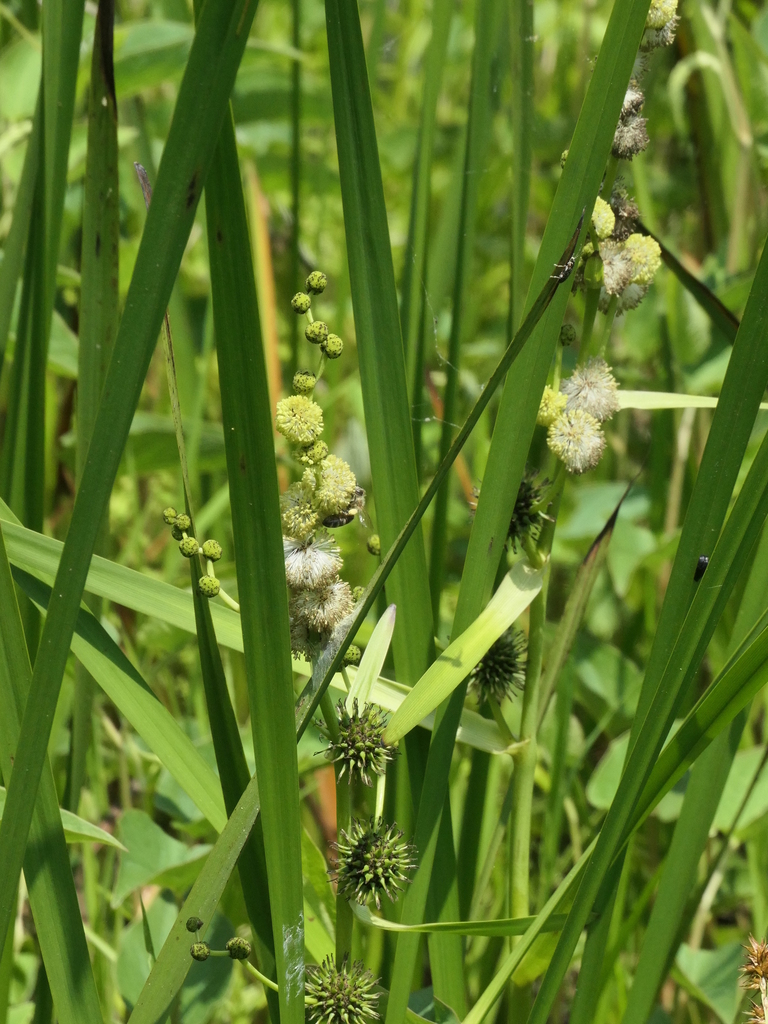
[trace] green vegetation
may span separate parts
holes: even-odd
[[[755,0],[529,0],[419,3],[217,0],[9,0],[0,16],[0,1024],[267,1024],[501,1024],[764,1024],[768,1010],[768,690],[768,201],[768,12]]]

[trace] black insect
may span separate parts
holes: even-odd
[[[355,490],[351,500],[347,508],[337,513],[327,516],[323,521],[323,526],[332,529],[339,528],[352,522],[357,515],[365,526],[370,526],[370,521],[365,510],[366,493],[364,489],[358,486]]]
[[[550,275],[550,279],[564,282],[573,270],[575,263],[575,256],[571,256],[564,264],[555,264],[554,267],[555,273]]]
[[[709,556],[701,555],[698,560],[694,575],[694,581],[699,581],[703,576],[707,568],[709,561]]]

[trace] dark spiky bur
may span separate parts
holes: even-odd
[[[361,712],[356,698],[350,714],[344,700],[339,701],[336,710],[340,736],[335,740],[330,737],[324,725],[320,724],[321,731],[330,741],[325,756],[334,763],[340,763],[339,780],[346,774],[351,784],[356,775],[368,786],[372,786],[370,774],[380,776],[385,773],[387,763],[393,759],[394,748],[386,743],[382,739],[387,720],[380,708],[373,704],[365,704]]]
[[[764,1024],[768,1015],[768,943],[763,941],[758,942],[753,936],[749,936],[749,944],[745,946],[746,961],[742,969],[742,986],[748,990],[757,990],[760,994],[760,1002],[753,1002],[747,1024]]]
[[[515,553],[526,540],[534,541],[538,539],[543,523],[546,517],[539,508],[543,495],[543,486],[537,482],[537,475],[535,471],[527,470],[521,482],[508,529],[508,539]]]
[[[328,956],[320,965],[308,965],[305,995],[306,1019],[310,1024],[365,1024],[379,1019],[377,1008],[379,997],[376,980],[370,971],[366,969],[362,961],[357,961],[350,967],[345,957],[340,969],[336,966],[334,956]]]
[[[481,703],[490,697],[499,702],[512,695],[513,691],[524,687],[527,649],[527,638],[523,632],[509,627],[489,649],[480,662],[475,666],[470,676],[470,684]]]
[[[349,833],[342,829],[338,843],[334,844],[337,854],[336,878],[338,893],[364,906],[372,897],[380,909],[382,892],[393,902],[402,887],[400,883],[409,881],[408,874],[415,867],[414,850],[411,844],[401,841],[404,833],[394,825],[386,826],[381,818],[365,822],[353,820]]]

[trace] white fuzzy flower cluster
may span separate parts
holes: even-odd
[[[602,358],[592,358],[583,366],[577,367],[572,376],[561,382],[558,397],[562,400],[563,408],[546,423],[548,427],[547,442],[550,449],[565,465],[569,473],[580,474],[595,467],[599,462],[605,449],[605,438],[601,424],[612,417],[619,408],[617,383],[610,368]]]

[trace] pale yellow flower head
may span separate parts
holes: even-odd
[[[290,600],[291,618],[305,622],[310,629],[322,633],[331,632],[337,624],[351,612],[354,604],[351,589],[348,583],[337,578],[324,588],[316,590],[304,590],[293,595]]]
[[[276,428],[289,442],[299,445],[307,445],[315,441],[323,431],[323,418],[322,411],[319,405],[304,395],[296,394],[283,399],[278,402],[276,412]]]
[[[606,201],[597,196],[592,216],[592,224],[599,240],[607,239],[612,233],[615,225],[615,216],[611,207]]]
[[[547,384],[543,393],[537,418],[537,424],[548,428],[556,418],[565,410],[567,402],[567,397],[563,394],[556,392]]]
[[[303,541],[307,540],[318,526],[318,515],[313,503],[313,488],[306,479],[306,472],[305,477],[300,481],[291,485],[280,497],[280,504],[283,533],[288,537]]]
[[[677,10],[678,0],[651,0],[650,8],[646,21],[646,28],[657,30],[662,28],[675,17]]]
[[[330,454],[320,463],[320,472],[318,485],[315,494],[315,502],[317,507],[323,511],[324,516],[335,514],[348,508],[354,494],[356,486],[356,479],[355,475],[347,463],[336,455]]]
[[[619,408],[617,383],[604,359],[598,357],[589,359],[585,366],[577,367],[571,376],[560,383],[561,392],[567,397],[567,412],[582,409],[600,422],[610,419]]]
[[[641,285],[649,285],[652,281],[661,264],[661,250],[657,241],[649,236],[633,233],[627,239],[625,245],[632,261],[633,271],[632,282]]]

